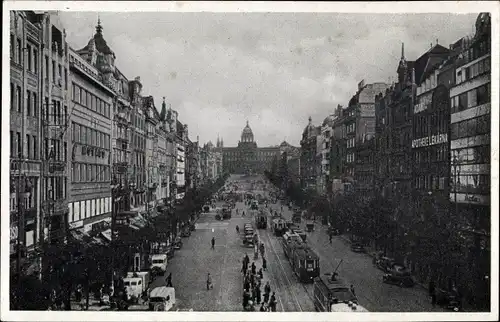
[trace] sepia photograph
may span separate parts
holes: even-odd
[[[72,2],[4,1],[3,62],[2,85],[2,271],[2,320],[274,320],[498,320],[498,39],[499,5],[495,2],[308,3],[304,2]]]

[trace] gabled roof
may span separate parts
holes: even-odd
[[[450,53],[449,49],[438,44],[436,44],[425,53],[416,60],[414,64],[415,72],[415,81],[418,86],[425,78],[428,75],[448,57]],[[408,69],[411,70],[411,68]]]

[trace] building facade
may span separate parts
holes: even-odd
[[[255,143],[253,133],[247,121],[247,123],[241,134],[241,139],[238,143],[237,147],[222,147],[222,158],[223,168],[225,172],[243,174],[262,173],[266,170],[270,170],[275,157],[279,157],[279,147],[258,147],[256,141]]]
[[[312,189],[316,190],[318,165],[320,163],[317,152],[318,151],[317,142],[318,137],[321,132],[321,127],[314,126],[312,123],[312,119],[313,118],[309,117],[309,122],[303,132],[301,142],[300,140],[301,150],[300,148],[301,154],[300,160],[301,186],[304,189]]]
[[[479,294],[478,304],[487,309],[489,308],[489,287],[491,243],[490,227],[491,223],[490,189],[491,119],[491,15],[487,13],[482,13],[477,16],[475,35],[471,38],[465,38],[462,50],[455,63],[455,82],[449,91],[451,112],[451,124],[450,137],[451,141],[450,192],[449,198],[459,219],[463,223],[464,243],[464,255],[468,263],[468,271],[475,286],[474,294]]]
[[[10,253],[12,257],[20,251],[18,260],[24,261],[26,254],[38,248],[43,240],[43,234],[47,232],[43,217],[50,221],[50,213],[41,213],[42,195],[45,191],[45,178],[49,177],[48,169],[42,149],[44,115],[41,108],[41,97],[43,82],[42,72],[47,72],[42,69],[42,44],[45,44],[44,38],[47,20],[28,12],[12,11],[10,15],[10,179]],[[58,172],[65,172],[64,163]]]
[[[70,67],[72,100],[71,123],[71,138],[70,142],[71,156],[71,186],[69,204],[69,229],[83,228],[87,232],[93,230],[98,231],[111,224],[111,167],[112,155],[111,140],[113,123],[112,119],[113,105],[115,95],[114,91],[101,82],[101,71],[96,67],[92,65],[92,55],[102,54],[95,46],[94,37],[89,41],[89,55],[81,55],[70,49]],[[97,35],[101,31],[98,27]]]

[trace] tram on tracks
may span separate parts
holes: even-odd
[[[286,220],[282,218],[274,218],[272,221],[272,230],[275,236],[281,237],[288,229],[288,228],[286,224]]]
[[[257,212],[255,216],[255,224],[258,230],[259,229],[267,229],[268,217],[267,211],[263,209],[259,209],[261,210]]]
[[[302,239],[297,233],[286,232],[283,236],[282,244],[285,255],[288,259],[292,267],[293,272],[296,274],[300,282],[309,283],[313,281],[320,274],[319,257]]]

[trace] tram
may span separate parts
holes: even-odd
[[[272,230],[274,234],[274,235],[279,237],[283,235],[288,229],[286,225],[286,221],[282,218],[276,218],[272,220]]]
[[[267,216],[268,218],[267,213],[266,211],[261,209],[256,215],[255,218],[255,222],[257,229],[267,229],[267,220],[268,222]]]
[[[283,235],[283,247],[285,255],[288,259],[292,267],[293,272],[295,273],[301,282],[308,283],[313,282],[314,278],[318,277],[320,273],[319,257],[302,239],[298,234],[288,232]]]

